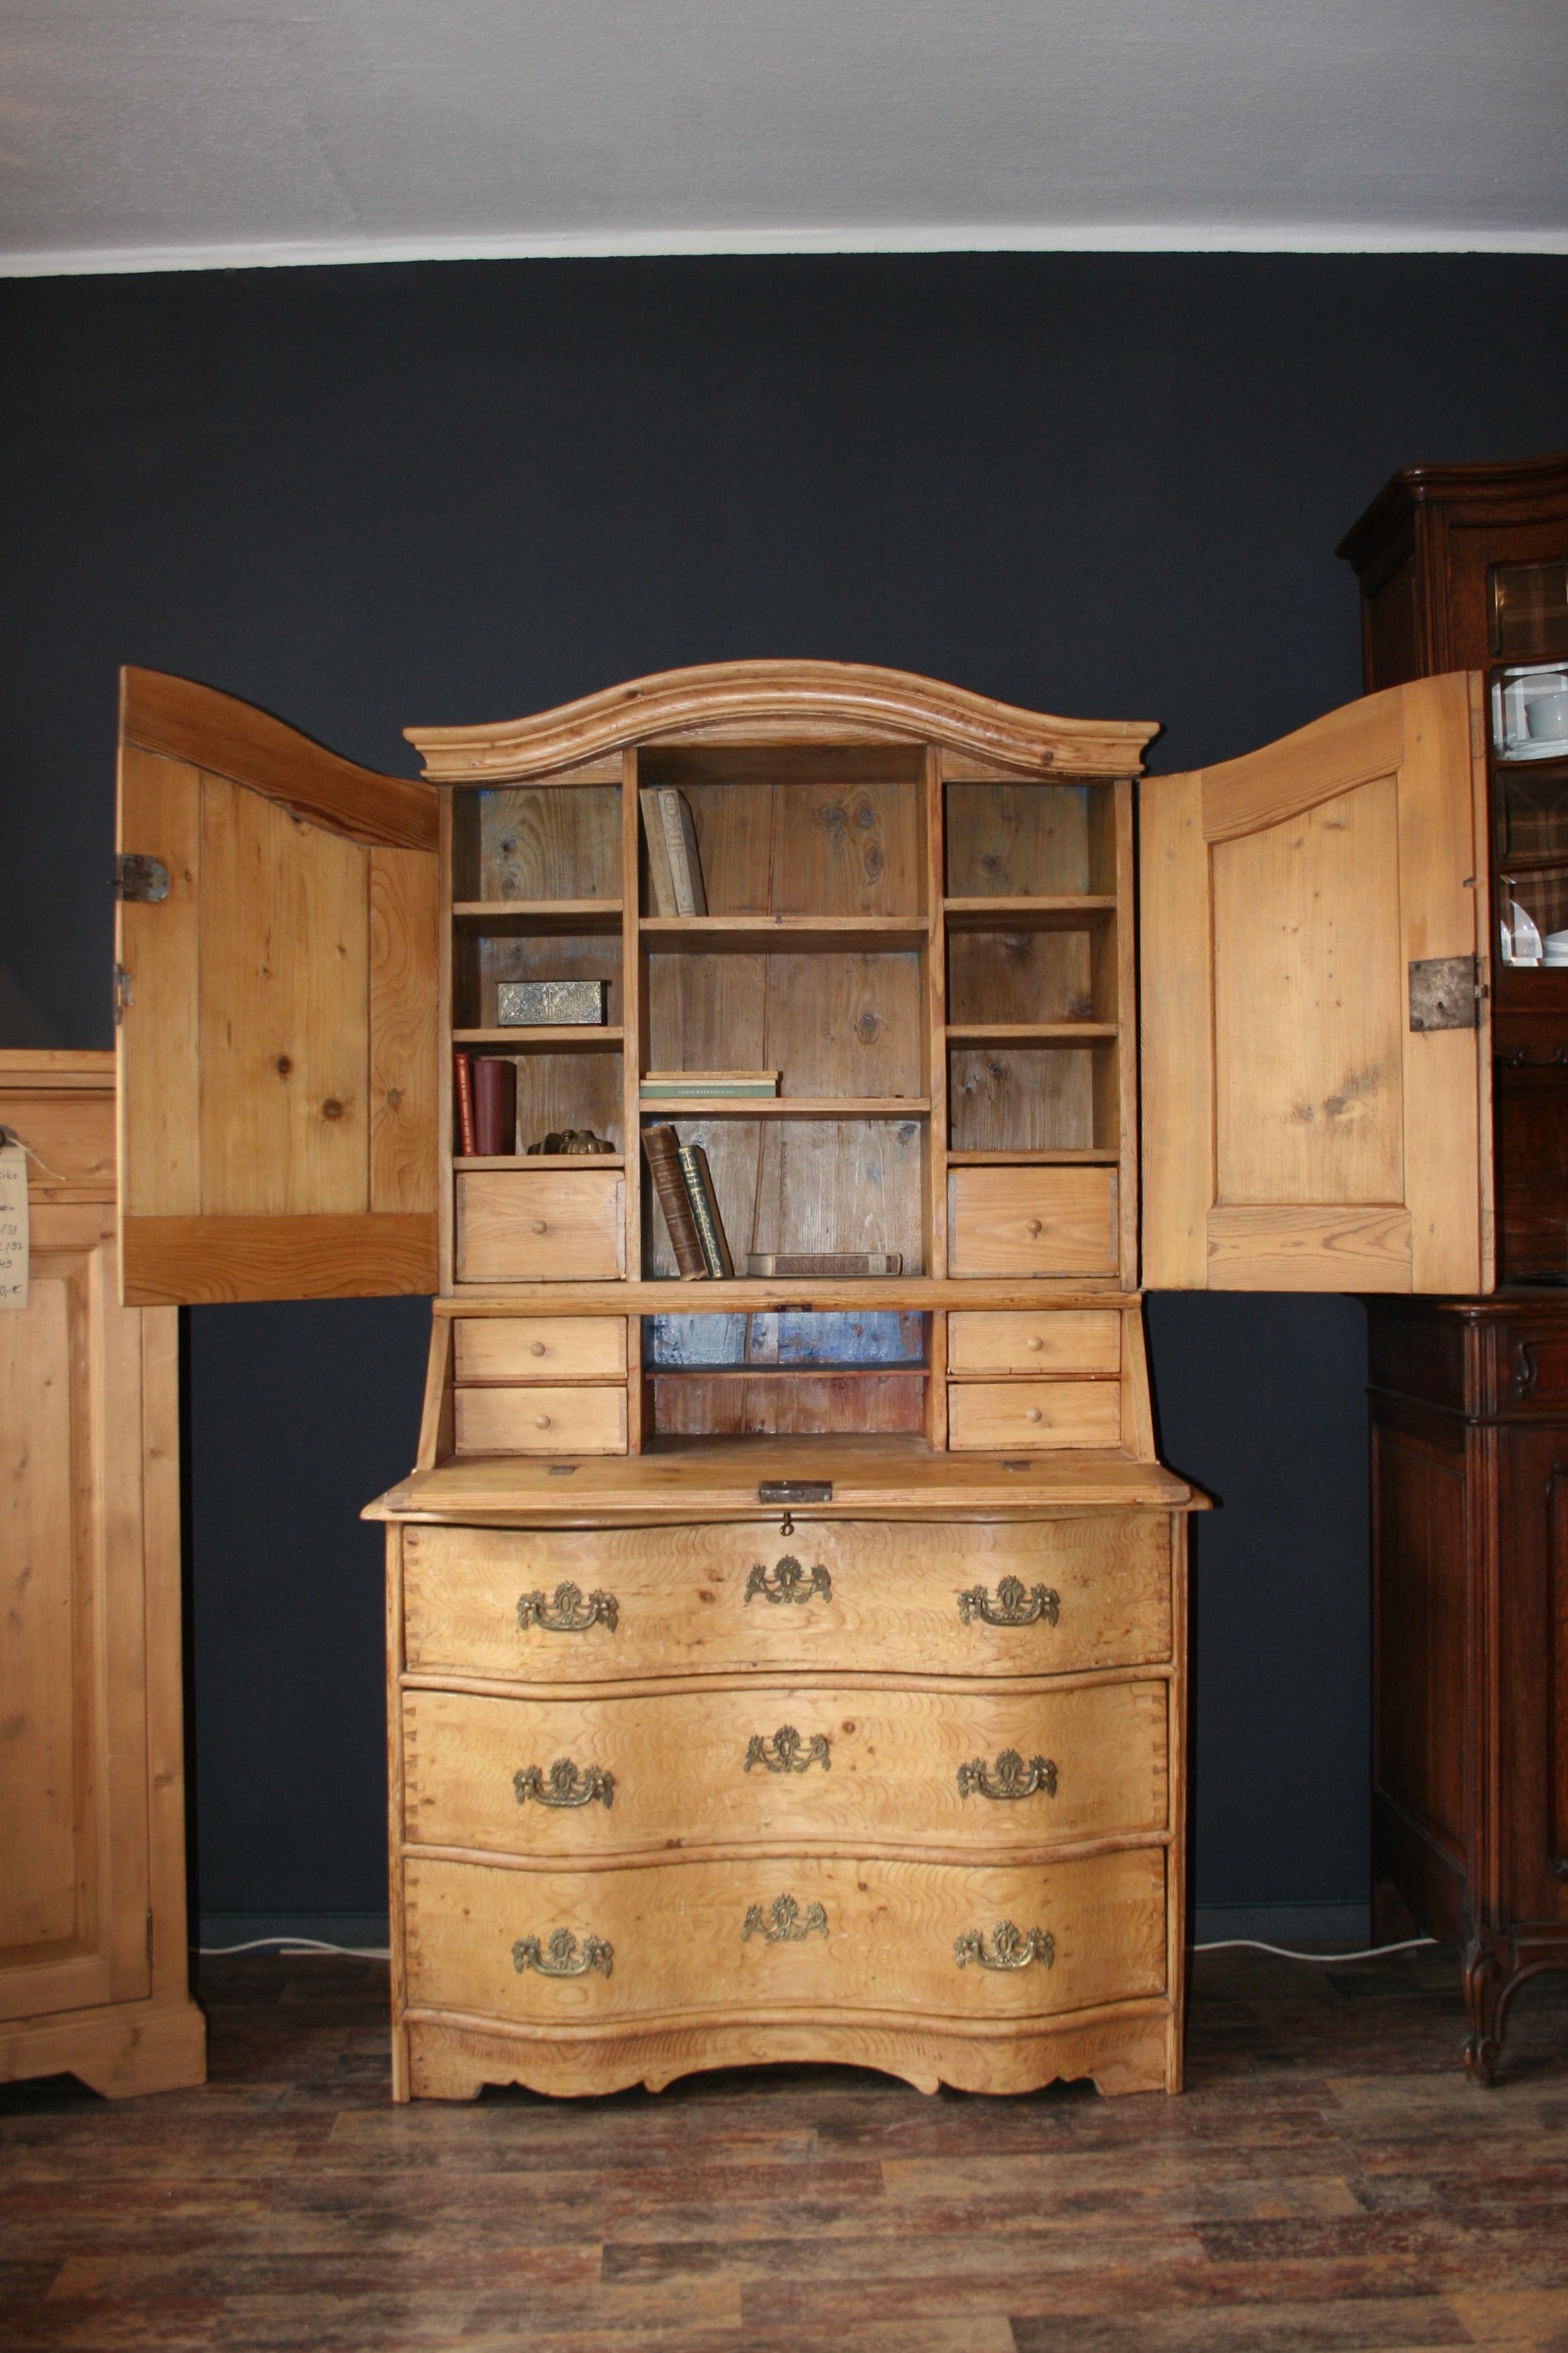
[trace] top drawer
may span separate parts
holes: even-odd
[[[528,1171],[465,1172],[457,1176],[457,1278],[471,1282],[595,1280],[620,1278],[626,1270],[623,1175],[618,1171]]]
[[[950,1271],[954,1277],[1019,1276],[1028,1277],[1115,1276],[1118,1268],[1117,1172],[1110,1166],[960,1166],[950,1173]]]
[[[463,1673],[505,1681],[568,1683],[688,1673],[796,1670],[1026,1675],[1163,1662],[1171,1657],[1170,1522],[1163,1513],[1109,1511],[1027,1524],[804,1523],[784,1539],[776,1523],[544,1531],[407,1525],[402,1535],[406,1669],[422,1674]]]

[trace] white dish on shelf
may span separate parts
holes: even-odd
[[[1500,923],[1501,961],[1508,965],[1535,966],[1542,963],[1543,951],[1542,936],[1532,918],[1518,902],[1510,900],[1506,915]]]

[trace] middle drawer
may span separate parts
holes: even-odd
[[[1164,1831],[1168,1818],[1167,1683],[1152,1680],[1064,1687],[1049,1681],[882,1690],[820,1683],[534,1700],[410,1688],[404,1693],[405,1837],[413,1843],[542,1856],[626,1855],[715,1844],[763,1847],[858,1844],[959,1847],[977,1855]]]

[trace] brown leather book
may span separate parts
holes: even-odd
[[[472,1055],[460,1050],[454,1054],[456,1100],[458,1115],[458,1150],[460,1156],[473,1156],[477,1151],[472,1086]]]
[[[681,1168],[679,1134],[669,1124],[660,1124],[649,1127],[643,1133],[643,1146],[674,1251],[680,1278],[685,1281],[707,1280],[709,1270]]]
[[[472,1067],[476,1153],[480,1156],[514,1155],[517,1143],[517,1070],[511,1060],[496,1057],[475,1057]]]

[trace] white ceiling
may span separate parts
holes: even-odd
[[[1568,249],[1568,0],[7,0],[0,15],[0,270],[16,273],[513,254],[989,248]]]

